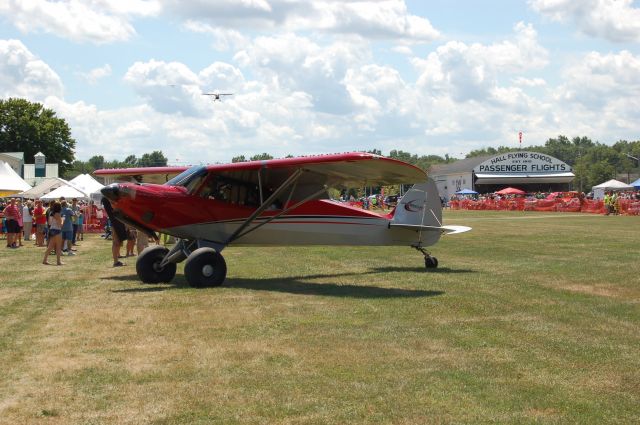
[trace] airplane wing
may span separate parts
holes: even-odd
[[[145,183],[149,183],[162,184],[189,168],[185,166],[178,166],[176,167],[154,167],[132,168],[110,169],[102,169],[94,171],[95,175],[100,176],[112,181],[133,181]]]
[[[354,153],[332,154],[234,163],[208,166],[207,170],[212,173],[256,183],[256,172],[261,170],[262,183],[273,186],[278,186],[288,178],[294,171],[299,170],[304,171],[299,183],[305,184],[324,185],[331,187],[357,187],[379,185],[408,184],[426,181],[427,177],[426,172],[419,168],[401,161],[369,153],[353,152]]]
[[[411,184],[425,181],[427,177],[425,171],[417,167],[401,161],[369,153],[355,152],[351,153],[319,155],[210,165],[206,167],[208,172],[242,182],[254,184],[260,184],[274,188],[279,186],[298,170],[303,171],[298,181],[298,186],[307,188],[324,186],[341,188],[402,184]],[[132,181],[162,184],[190,167],[156,167],[95,170],[94,174],[120,181]]]

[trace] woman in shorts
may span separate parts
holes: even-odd
[[[49,265],[48,258],[49,254],[52,249],[55,249],[57,265],[63,265],[60,259],[62,248],[62,234],[61,236],[63,220],[61,213],[61,204],[58,202],[54,202],[50,209],[50,212],[48,218],[49,230],[48,237],[48,243],[43,260],[43,264]]]

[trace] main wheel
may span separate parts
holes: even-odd
[[[162,246],[151,246],[144,249],[138,257],[136,263],[136,271],[140,279],[145,283],[153,283],[170,282],[174,277],[176,273],[176,263],[170,263],[160,268],[160,264],[162,260],[168,252],[168,249]]]
[[[217,252],[212,248],[199,248],[192,252],[186,260],[184,270],[185,276],[190,286],[198,288],[207,287],[214,287],[222,285],[226,276],[226,263],[221,254]]]
[[[438,261],[436,257],[425,257],[425,266],[427,269],[432,268],[437,268],[438,266]]]

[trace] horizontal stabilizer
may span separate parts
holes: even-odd
[[[418,231],[439,231],[445,234],[453,234],[466,232],[471,230],[471,227],[456,225],[434,226],[430,226],[414,224],[407,224],[391,223],[390,226],[392,228],[403,228]]]

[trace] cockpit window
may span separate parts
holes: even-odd
[[[203,198],[212,199],[228,203],[246,206],[257,206],[259,203],[259,196],[258,187],[255,183],[239,180],[225,176],[211,174],[209,177],[200,187],[197,194]]]
[[[197,187],[198,185],[207,174],[207,170],[205,166],[195,166],[186,170],[168,181],[167,181],[166,185],[173,186],[181,186],[185,187],[189,191],[191,191]]]

